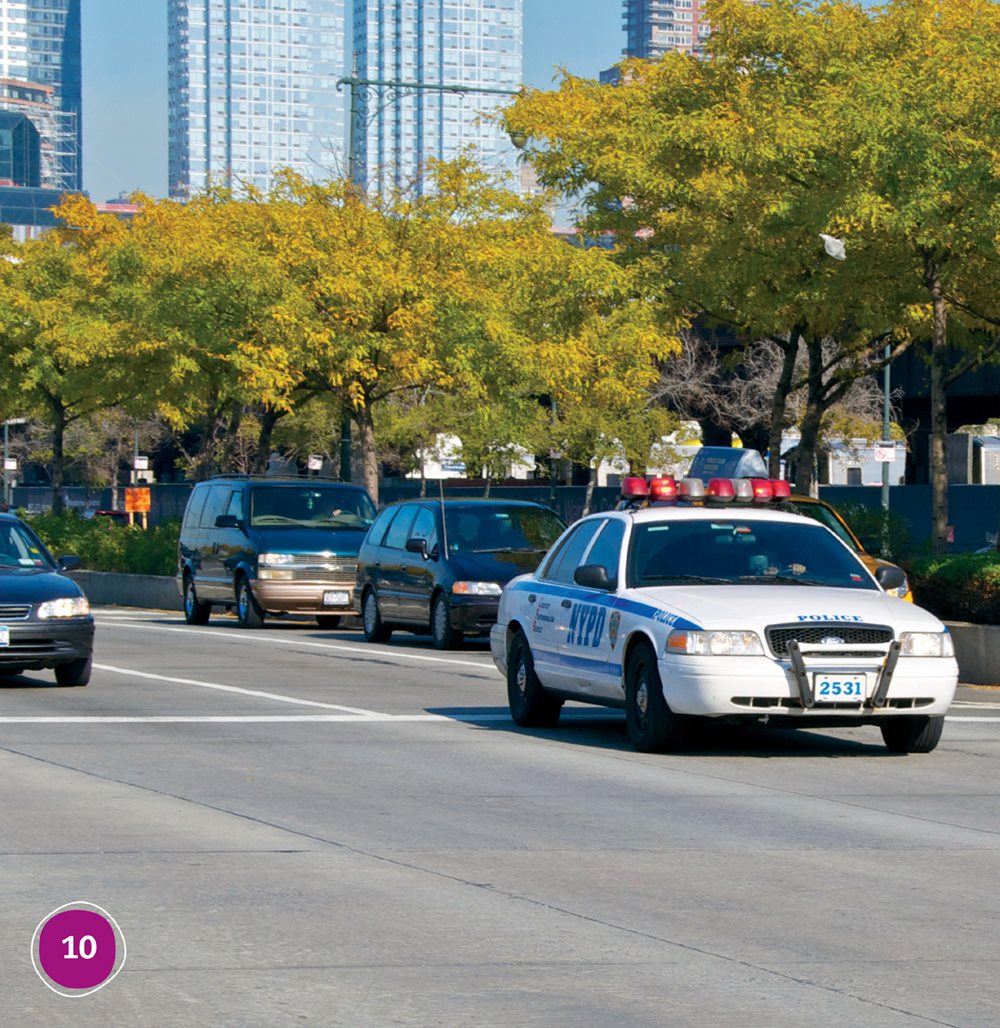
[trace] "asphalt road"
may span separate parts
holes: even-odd
[[[195,629],[164,613],[99,610],[95,677],[86,689],[57,689],[49,672],[0,684],[0,1025],[658,1026],[663,1025],[995,1025],[1000,1022],[1000,695],[962,688],[938,749],[930,755],[891,756],[874,729],[803,732],[723,729],[681,755],[639,755],[628,744],[620,714],[574,706],[555,730],[517,731],[507,717],[504,688],[483,644],[445,655],[411,635],[372,647],[355,630],[321,631],[305,622],[275,622],[259,632],[239,631],[227,617]],[[64,998],[49,990],[34,972],[29,954],[34,929],[51,910],[76,900],[98,904],[117,920],[128,944],[125,966],[106,987],[87,997]]]

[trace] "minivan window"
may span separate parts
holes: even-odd
[[[416,517],[410,533],[410,537],[426,540],[427,552],[432,552],[437,545],[437,535],[435,514],[431,508],[421,507]]]
[[[410,536],[410,527],[415,519],[416,507],[403,507],[394,519],[386,535],[383,545],[390,548],[403,549],[407,540]]]
[[[232,494],[229,501],[228,507],[225,513],[236,517],[241,520],[243,516],[243,495],[241,490],[235,489]]]
[[[331,485],[258,485],[251,491],[250,522],[253,527],[289,527],[354,529],[368,531],[377,515],[374,506],[364,491]]]
[[[480,507],[471,505],[447,508],[445,518],[448,548],[450,553],[491,552],[546,552],[566,527],[554,512],[544,507],[520,506],[501,506],[490,503]]]
[[[231,490],[231,485],[212,485],[208,491],[208,495],[202,515],[201,522],[202,527],[214,528],[217,517],[225,512]]]
[[[205,486],[196,487],[191,494],[185,515],[184,524],[184,529],[192,529],[196,527],[200,524],[200,520],[209,491],[209,487]]]

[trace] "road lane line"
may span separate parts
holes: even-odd
[[[186,627],[173,627],[157,625],[152,627],[153,631],[181,633],[188,636],[197,635],[207,636],[217,640],[236,642],[243,645],[248,642],[314,648],[352,654],[359,654],[370,658],[408,660],[475,668],[495,675],[499,674],[492,662],[480,662],[412,653],[397,650],[377,649],[369,645],[353,646],[342,644],[323,643],[302,639],[285,637],[276,635],[264,636],[245,631],[231,634],[227,632]],[[149,622],[140,621],[131,623],[123,619],[101,619],[96,624],[106,627],[137,629],[148,632],[151,628]]]
[[[93,667],[99,670],[157,681],[186,685],[232,693],[258,698],[268,699],[289,704],[335,710],[364,717],[377,718],[385,716],[376,711],[297,698],[279,694],[216,683],[168,676],[126,668],[94,663]]]

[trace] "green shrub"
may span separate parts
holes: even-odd
[[[983,624],[1000,624],[1000,552],[981,554],[972,553],[923,557],[912,562],[907,568],[916,603],[932,612],[942,619]]]
[[[913,552],[909,521],[905,518],[891,511],[884,512],[881,507],[872,507],[856,502],[850,502],[837,505],[836,509],[862,543],[870,539],[878,540],[882,544],[884,531],[887,544],[886,559],[895,560],[902,559]]]
[[[81,558],[83,568],[88,570],[155,575],[174,575],[177,567],[177,550],[180,522],[176,521],[144,530],[138,526],[123,526],[102,518],[87,520],[81,518],[73,511],[60,516],[48,514],[25,518],[54,555],[74,554]]]

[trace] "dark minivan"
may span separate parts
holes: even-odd
[[[358,550],[377,513],[369,494],[361,487],[311,478],[243,477],[227,475],[196,484],[188,501],[180,534],[177,574],[188,624],[207,624],[213,605],[235,610],[241,627],[261,627],[267,614],[308,613],[324,628],[336,628],[342,615],[356,613],[353,598]]]
[[[408,500],[386,507],[378,516],[359,552],[355,602],[360,606],[366,638],[372,642],[386,642],[395,627],[421,632],[430,630],[435,646],[442,650],[459,646],[465,634],[485,635],[496,621],[502,586],[517,575],[534,570],[566,525],[551,508],[528,501],[455,498],[440,500]]]

